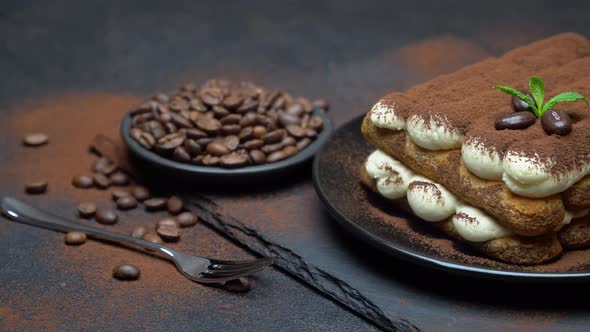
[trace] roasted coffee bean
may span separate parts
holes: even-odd
[[[294,146],[287,146],[281,151],[283,151],[287,158],[292,156],[298,153],[298,149]]]
[[[241,120],[242,116],[238,114],[230,114],[220,119],[220,121],[223,125],[234,124],[239,124]]]
[[[279,143],[271,144],[263,146],[261,149],[264,153],[269,154],[270,154],[283,148],[283,145],[280,141]]]
[[[121,264],[114,267],[112,273],[114,278],[119,280],[126,281],[131,281],[139,279],[140,275],[140,271],[135,265],[129,264]]]
[[[221,131],[222,134],[225,135],[237,135],[239,134],[241,130],[241,126],[237,124],[229,124],[231,125],[226,125],[222,126]]]
[[[79,216],[83,218],[90,218],[94,216],[96,212],[97,207],[95,203],[88,202],[84,202],[79,204],[77,209],[78,211]]]
[[[247,141],[253,138],[253,131],[252,127],[245,127],[244,129],[243,127],[238,136],[239,140],[240,141],[242,142]]]
[[[173,150],[177,147],[183,144],[184,141],[186,137],[183,135],[179,133],[174,133],[166,135],[158,140],[158,148],[164,150]]]
[[[97,173],[93,174],[93,182],[94,186],[100,189],[104,189],[108,188],[110,184],[110,180],[109,179],[106,175],[100,173]]]
[[[265,144],[271,144],[279,142],[283,139],[285,135],[285,131],[281,129],[273,131],[272,131],[263,136],[262,139],[263,140]]]
[[[242,278],[231,280],[224,283],[222,288],[226,291],[230,292],[241,293],[247,292],[251,290],[252,287],[250,282],[247,278],[243,277]]]
[[[98,223],[109,225],[116,223],[118,219],[118,215],[112,210],[101,208],[96,211],[95,218]]]
[[[241,119],[239,123],[242,127],[248,127],[252,126],[256,124],[256,114],[254,113],[246,113]]]
[[[551,135],[553,134],[563,136],[569,134],[572,130],[572,121],[568,114],[562,111],[552,110],[545,111],[541,119],[541,123],[543,128],[547,134]]]
[[[214,138],[207,137],[205,138],[201,138],[196,140],[197,144],[199,144],[200,145],[202,150],[206,150],[207,145],[214,140],[212,139]]]
[[[144,201],[143,202],[144,205],[147,211],[155,211],[164,209],[166,205],[167,201],[165,198],[157,197],[153,198],[150,198]]]
[[[193,126],[188,118],[189,117],[185,117],[178,114],[172,113],[170,113],[170,116],[173,124],[174,123],[177,127],[178,128],[189,128]]]
[[[311,118],[309,114],[306,114],[302,117],[300,127],[305,128],[307,128],[309,124],[310,118]]]
[[[163,244],[163,242],[159,235],[153,232],[148,232],[143,236],[143,240],[151,242],[158,244]]]
[[[215,118],[219,119],[224,118],[224,117],[229,115],[230,113],[227,109],[221,106],[214,106],[212,109],[212,111],[214,115]]]
[[[198,99],[196,98],[189,100],[189,104],[190,108],[196,111],[200,112],[204,112],[207,110],[206,106]]]
[[[239,94],[233,93],[223,99],[223,105],[228,108],[231,109],[235,109],[241,105],[243,101],[243,99]]]
[[[285,136],[281,141],[280,143],[284,146],[292,145],[296,145],[297,142],[293,137],[289,136]]]
[[[138,204],[136,199],[132,196],[128,195],[130,196],[125,196],[121,197],[116,200],[116,205],[118,209],[123,210],[127,210],[135,208]]]
[[[505,115],[496,119],[495,124],[496,130],[501,130],[508,129],[513,130],[524,129],[529,127],[535,123],[536,119],[535,115],[530,112],[517,112]]]
[[[515,96],[512,96],[512,105],[515,112],[528,111],[532,111],[532,107],[526,102]],[[526,94],[530,99],[534,102],[533,98],[530,94]]]
[[[240,141],[238,137],[233,135],[231,136],[226,136],[223,140],[224,145],[231,151],[233,151],[237,149],[239,145]]]
[[[175,218],[170,217],[166,217],[161,219],[156,223],[156,228],[163,226],[166,226],[179,227],[179,223],[178,222]]]
[[[91,177],[84,175],[79,175],[72,178],[72,185],[77,188],[83,188],[83,189],[87,188],[91,188],[93,185],[93,180]]]
[[[311,143],[311,139],[308,138],[304,138],[297,142],[296,146],[299,151],[303,150],[304,149]]]
[[[164,93],[158,93],[152,98],[158,102],[163,103],[167,103],[169,100],[170,99],[168,95]]]
[[[113,164],[109,159],[103,157],[98,159],[93,163],[92,168],[91,168],[93,172],[102,173],[104,174],[104,169]]]
[[[23,140],[24,145],[32,147],[35,147],[43,145],[47,143],[49,139],[48,135],[43,133],[33,133],[25,136]]]
[[[267,130],[264,126],[260,126],[258,125],[253,127],[253,137],[259,139],[257,138],[261,138],[267,134]]]
[[[86,242],[87,237],[85,233],[79,232],[74,232],[76,231],[72,232],[68,232],[64,237],[64,242],[69,245],[80,245]]]
[[[27,184],[26,183],[25,189],[26,193],[31,194],[42,194],[46,192],[48,186],[48,182],[44,180],[40,180],[40,181],[31,182]]]
[[[125,173],[121,172],[114,172],[116,173],[112,173],[109,177],[109,180],[111,185],[121,186],[125,186],[129,184],[129,178]]]
[[[281,150],[274,152],[267,156],[266,161],[270,163],[282,160],[286,158],[288,156]]]
[[[152,149],[156,142],[155,138],[150,134],[143,131],[139,133],[139,136],[133,136],[141,145],[148,149]]]
[[[252,150],[250,151],[249,152],[249,156],[254,164],[261,164],[265,162],[266,162],[266,154],[259,150]]]
[[[202,152],[200,145],[194,140],[192,139],[186,139],[183,145],[185,150],[190,156],[195,156]]]
[[[249,150],[256,149],[260,149],[263,145],[264,147],[264,141],[260,139],[252,139],[254,140],[250,140],[244,143],[243,147]]]
[[[195,128],[188,128],[190,129],[185,129],[184,134],[185,132],[186,137],[193,139],[197,139],[207,137],[207,135],[205,132]]]
[[[301,104],[297,103],[291,105],[286,109],[286,113],[293,116],[298,117],[304,112],[303,106]]]
[[[299,124],[300,120],[299,117],[291,114],[290,113],[280,112],[278,116],[278,120],[280,124],[284,127],[285,127],[289,125],[294,125]]]
[[[156,231],[156,232],[160,237],[160,238],[166,242],[177,242],[180,238],[180,231],[178,227],[174,226],[165,225],[163,226],[159,226]]]
[[[161,113],[159,116],[159,120],[162,122],[168,122],[172,121],[171,112],[164,112],[166,113]],[[161,125],[161,128],[165,129],[163,125]]]
[[[215,156],[219,156],[227,154],[230,152],[230,149],[225,145],[223,141],[219,140],[214,140],[216,141],[213,141],[207,145],[207,152]]]
[[[117,201],[119,198],[124,197],[131,196],[130,192],[126,190],[122,189],[116,189],[112,191],[111,192],[111,196],[114,201]]]
[[[298,138],[305,136],[305,129],[297,125],[290,125],[286,127],[287,132],[292,136]]]
[[[136,200],[143,202],[144,201],[150,198],[150,193],[148,189],[142,186],[135,186],[131,191],[132,196],[136,198]]]
[[[201,116],[196,122],[196,126],[200,129],[210,134],[214,134],[218,132],[221,128],[221,122],[217,119],[205,116]]]
[[[249,111],[252,111],[257,109],[259,104],[257,100],[249,98],[246,98],[242,103],[236,110],[237,113],[245,113]]]
[[[119,168],[117,164],[110,161],[109,162],[99,169],[97,172],[105,175],[108,176],[117,171]]]
[[[316,138],[317,136],[318,135],[316,130],[309,128],[307,129],[305,129],[305,136],[311,138]]]
[[[244,155],[234,152],[231,153],[220,157],[220,164],[225,167],[232,168],[240,167],[248,163],[248,157]]]
[[[183,210],[184,206],[183,202],[179,197],[175,196],[171,196],[168,200],[167,202],[167,206],[168,212],[175,215],[179,213]]]
[[[146,235],[148,231],[146,227],[142,226],[137,226],[139,227],[134,228],[131,234],[132,237],[136,238],[141,239]]]
[[[213,106],[221,104],[224,98],[223,94],[221,90],[217,88],[207,88],[205,89],[204,89],[199,92],[199,96],[203,103],[207,104],[208,105]]]
[[[317,116],[313,116],[309,119],[308,126],[308,127],[317,130],[321,130],[323,127],[323,121],[322,117],[315,115]]]
[[[219,164],[219,157],[216,156],[206,155],[202,157],[202,164],[208,166],[215,166]]]
[[[312,102],[312,107],[321,109],[325,111],[328,111],[330,107],[329,102],[323,99],[317,99],[319,100],[314,100],[313,104]]]
[[[177,221],[179,226],[183,228],[187,227],[191,227],[195,225],[198,221],[198,220],[197,216],[193,213],[189,211],[187,211],[180,214],[176,217],[176,221]]]
[[[174,149],[173,154],[174,159],[175,159],[182,162],[189,162],[191,159],[191,155],[187,152],[185,148],[181,146],[178,146],[178,147]]]

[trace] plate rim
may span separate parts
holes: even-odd
[[[330,214],[337,222],[347,230],[367,243],[387,253],[412,263],[450,273],[479,278],[491,279],[509,281],[561,282],[568,282],[585,281],[590,279],[590,272],[570,272],[556,273],[505,271],[487,268],[475,267],[453,262],[444,261],[399,248],[395,244],[364,228],[346,216],[335,207],[330,201],[327,195],[322,188],[319,177],[320,161],[324,152],[328,147],[330,142],[342,131],[353,123],[362,121],[364,114],[362,114],[341,125],[334,131],[330,138],[317,152],[312,165],[312,175],[313,185],[316,193]]]

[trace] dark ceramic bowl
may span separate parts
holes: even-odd
[[[297,169],[312,157],[315,153],[328,139],[333,131],[333,126],[331,120],[324,111],[317,109],[312,114],[322,116],[324,124],[323,128],[316,139],[307,147],[299,153],[287,159],[267,164],[247,166],[233,169],[213,166],[201,166],[184,163],[165,158],[143,147],[130,136],[131,122],[131,116],[128,112],[121,121],[120,132],[122,139],[128,149],[131,161],[137,170],[148,176],[155,174],[201,183],[214,184],[219,183],[228,184],[267,183],[272,180],[281,177]]]

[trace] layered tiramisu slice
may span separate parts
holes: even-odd
[[[557,258],[564,249],[584,248],[590,245],[590,109],[584,96],[590,96],[590,42],[578,34],[562,34],[514,50],[499,58],[491,58],[448,75],[441,76],[402,93],[392,93],[381,99],[367,114],[362,125],[363,136],[378,150],[370,155],[361,169],[361,178],[364,184],[386,198],[402,202],[420,219],[431,222],[454,238],[473,244],[489,257],[515,264],[538,264]]]

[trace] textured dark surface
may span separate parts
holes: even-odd
[[[372,2],[316,1],[303,2],[133,1],[12,0],[0,3],[0,107],[3,121],[17,116],[23,105],[44,98],[50,102],[63,94],[79,94],[99,91],[142,96],[160,89],[167,90],[183,81],[201,81],[212,76],[253,80],[268,86],[276,86],[297,95],[329,98],[337,125],[365,111],[380,96],[391,89],[400,89],[526,42],[563,31],[576,31],[590,36],[587,1],[520,2],[508,1],[485,2],[391,1]],[[257,289],[245,296],[218,295],[218,291],[185,284],[174,273],[164,286],[181,286],[163,294],[143,286],[159,283],[148,274],[142,283],[127,285],[112,282],[107,272],[117,261],[118,249],[106,249],[107,259],[96,255],[86,258],[91,249],[102,250],[98,243],[79,248],[75,261],[63,259],[65,249],[58,234],[1,222],[0,293],[2,326],[40,328],[39,322],[54,328],[132,329],[145,326],[163,327],[239,330],[281,329],[288,330],[364,330],[370,325],[274,270],[260,274]],[[270,188],[259,188],[254,192],[213,195],[225,216],[232,215],[258,233],[281,242],[321,248],[325,254],[322,269],[332,269],[336,252],[351,267],[364,269],[366,278],[390,279],[400,293],[386,302],[399,307],[392,315],[398,326],[434,330],[484,327],[488,329],[514,328],[520,321],[522,329],[532,328],[529,322],[543,323],[548,330],[563,312],[580,322],[587,314],[568,300],[554,298],[569,304],[558,313],[543,306],[529,316],[527,303],[511,298],[486,299],[480,289],[499,287],[450,279],[383,256],[342,232],[330,219],[312,190],[309,171]],[[23,134],[1,122],[2,195],[22,191],[21,184],[36,172],[27,167],[21,171],[5,165],[19,158],[18,137]],[[301,277],[324,283],[332,296],[351,294],[349,304],[378,322],[381,313],[358,293],[327,274],[313,274],[306,261],[294,255],[284,266],[300,264]],[[55,211],[67,212],[81,196],[71,191],[58,194],[50,185],[49,195],[32,200]],[[223,243],[198,253],[235,256],[248,255],[241,250],[227,249]],[[411,301],[429,303],[435,317],[408,308]],[[88,276],[81,276],[78,264],[85,259],[97,269]],[[494,308],[502,308],[509,321],[492,320]],[[319,242],[310,242],[318,228],[328,235]],[[133,258],[156,269],[159,265],[138,255]],[[125,315],[119,304],[130,303],[134,312]],[[205,227],[193,236],[213,237]],[[73,155],[84,148],[86,138],[74,137],[81,141]],[[470,322],[472,312],[481,313],[482,320]],[[46,158],[59,160],[55,151],[48,150]],[[540,293],[526,292],[520,296],[543,297]],[[578,290],[562,294],[569,299]],[[78,164],[72,172],[88,167]],[[204,304],[186,309],[198,301]],[[156,271],[169,271],[167,265]]]

